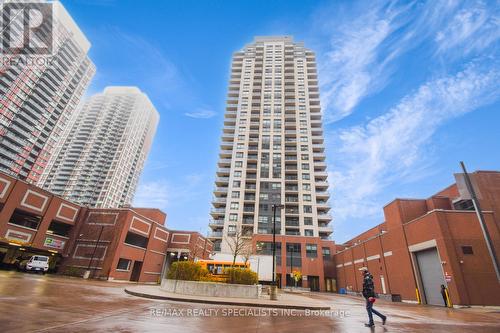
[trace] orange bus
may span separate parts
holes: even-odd
[[[234,268],[238,268],[242,269],[250,267],[249,263],[240,263],[236,262],[233,266],[233,263],[229,261],[202,260],[201,260],[198,260],[198,262],[202,267],[207,269],[214,280],[218,280],[224,283],[227,279],[227,275],[225,274],[225,270],[232,267]]]

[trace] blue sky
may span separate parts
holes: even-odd
[[[206,233],[224,111],[231,54],[253,40],[254,35],[291,35],[316,52],[318,64],[333,209],[334,240],[342,242],[383,221],[382,207],[396,197],[428,197],[453,182],[453,172],[459,172],[459,161],[464,160],[469,169],[500,170],[500,164],[500,66],[499,62],[500,6],[496,1],[415,1],[396,2],[374,1],[147,1],[74,0],[62,2],[91,42],[90,56],[98,68],[88,94],[100,91],[107,85],[136,85],[148,94],[160,113],[161,121],[135,199],[135,205],[162,208],[168,215],[167,226]]]

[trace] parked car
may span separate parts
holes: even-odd
[[[48,271],[49,267],[49,257],[47,256],[39,255],[35,255],[28,258],[30,259],[20,261],[18,265],[18,269],[20,270],[31,271],[40,272],[44,274]]]

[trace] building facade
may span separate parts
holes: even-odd
[[[83,95],[95,72],[95,67],[88,56],[89,42],[60,2],[51,3],[53,10],[53,49],[51,55],[43,56],[32,54],[14,53],[10,54],[0,51],[0,170],[31,183],[37,183],[54,151],[58,142],[67,128]],[[9,26],[11,35],[20,39],[25,37],[21,32],[22,23],[13,20]]]
[[[304,263],[308,260],[306,256],[306,243],[315,248],[322,263],[322,241],[328,239],[333,229],[328,225],[331,221],[324,145],[315,54],[289,36],[271,36],[267,37],[256,37],[253,43],[247,45],[233,56],[221,145],[218,163],[210,225],[212,231],[210,238],[214,243],[214,250],[223,253],[231,253],[230,238],[236,235],[250,239],[255,235],[253,242],[267,241],[273,230],[273,204],[284,204],[283,208],[276,211],[276,228],[285,252],[287,243],[297,245],[297,255]],[[324,275],[319,273],[323,268],[319,262],[317,272],[313,265],[302,267],[304,275],[315,276],[314,285],[324,285]],[[284,266],[277,271],[282,274],[285,286],[288,266]]]
[[[131,204],[142,170],[154,137],[159,119],[159,114],[147,96],[136,87],[107,87],[103,93],[96,94],[84,103],[70,129],[58,146],[41,178],[39,185],[51,192],[81,204],[93,207],[119,207]]]
[[[187,260],[207,259],[212,251],[212,242],[195,232],[168,230],[165,225],[166,215],[158,209],[134,208],[105,209],[84,207],[55,195],[38,187],[0,172],[0,265],[13,268],[19,260],[26,259],[35,254],[50,256],[50,271],[79,276],[86,270],[91,270],[91,277],[109,280],[120,280],[157,283],[172,261]]]
[[[391,296],[396,300],[443,306],[444,302],[441,293],[441,285],[446,285],[453,305],[500,305],[500,288],[481,228],[469,194],[464,184],[462,174],[456,174],[456,183],[427,199],[397,199],[384,207],[385,222],[361,234],[342,245],[337,245],[338,250],[334,257],[338,289],[359,293],[362,289],[362,279],[360,268],[367,267],[374,277],[375,290],[378,294]],[[500,172],[478,171],[470,174],[475,190],[478,195],[488,231],[491,237],[497,257],[500,257]]]

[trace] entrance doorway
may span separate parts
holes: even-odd
[[[318,291],[320,290],[319,281],[319,276],[313,276],[307,275],[308,285],[311,291]]]
[[[138,282],[139,280],[143,262],[139,261],[135,261],[133,265],[132,273],[131,274],[130,281]]]
[[[441,293],[441,285],[445,283],[442,270],[441,263],[439,259],[438,253],[436,248],[432,248],[421,251],[415,253],[416,261],[418,265],[418,269],[423,290],[421,290],[422,295],[425,300],[426,304],[437,305],[444,305]]]

